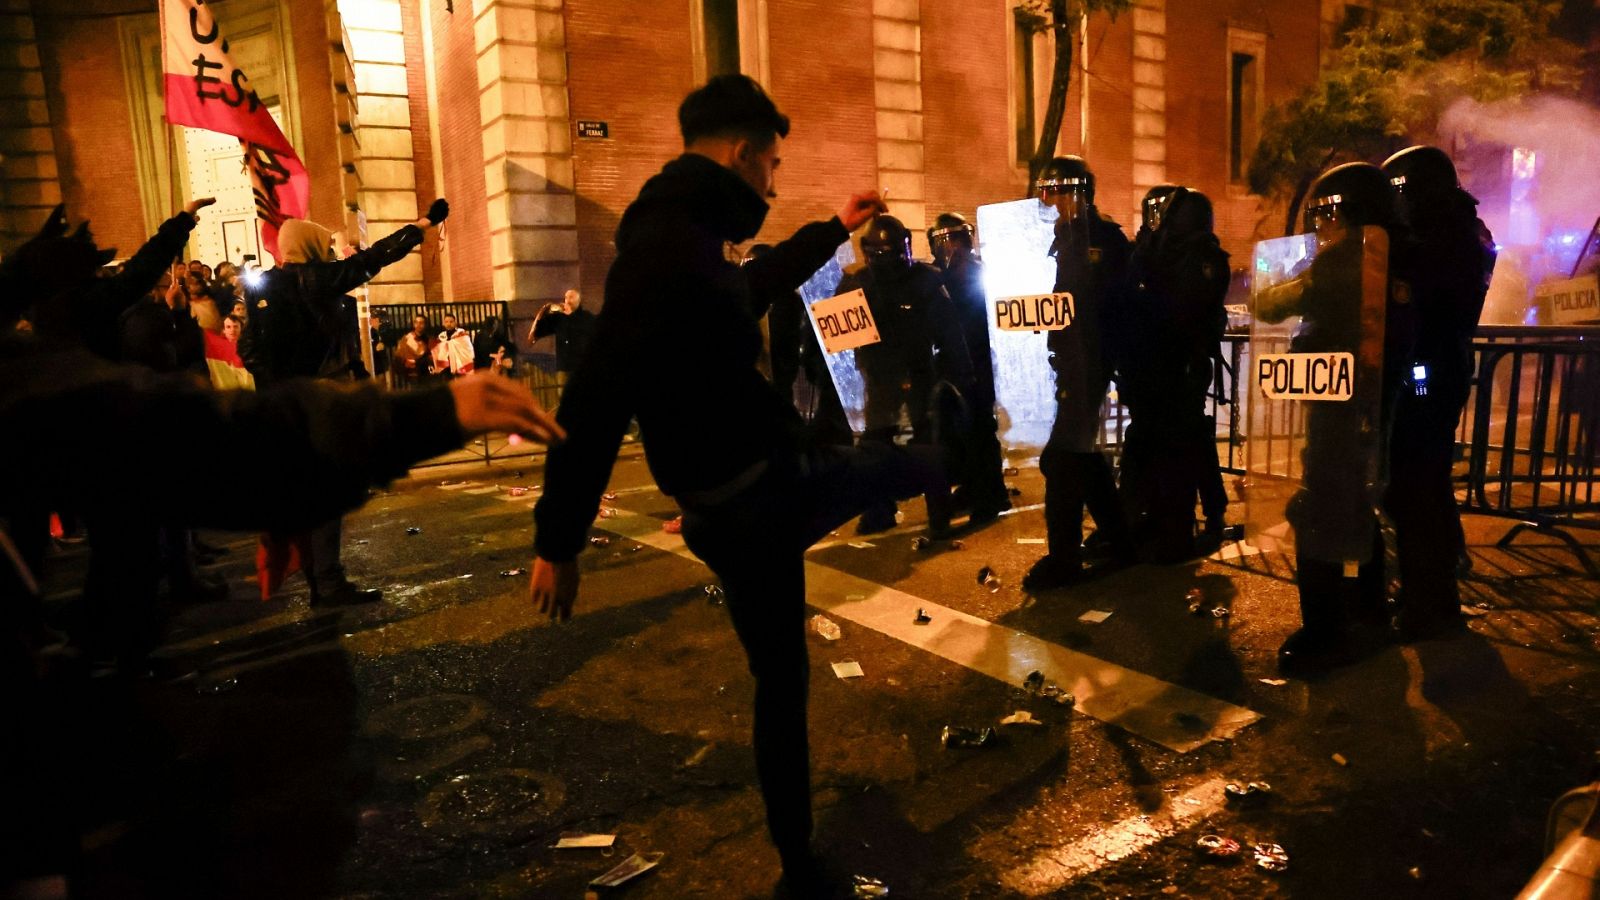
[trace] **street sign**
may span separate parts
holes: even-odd
[[[609,137],[608,122],[593,120],[578,120],[577,125],[577,133],[580,138],[597,139],[604,139]]]

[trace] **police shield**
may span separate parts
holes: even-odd
[[[800,292],[808,311],[808,318],[822,348],[827,367],[852,432],[859,436],[865,429],[865,388],[863,378],[856,364],[853,347],[829,351],[830,346],[837,348],[863,336],[864,324],[850,311],[854,304],[844,304],[835,299],[835,292],[843,278],[845,268],[856,261],[853,243],[847,241],[841,245],[834,257],[801,286]]]
[[[1384,322],[1388,289],[1388,236],[1381,228],[1370,227],[1350,232],[1344,240],[1318,247],[1313,234],[1257,243],[1254,257],[1250,345],[1241,366],[1246,433],[1244,493],[1247,541],[1262,550],[1292,552],[1309,559],[1358,565],[1369,561],[1373,545],[1374,513],[1379,499],[1382,438]]]
[[[999,436],[1009,454],[1036,455],[1048,440],[1056,413],[1055,378],[1049,362],[1048,332],[1070,326],[1072,297],[1052,294],[1057,266],[1049,251],[1055,237],[1056,210],[1033,198],[981,206],[977,208],[978,230],[989,310],[988,323]]]

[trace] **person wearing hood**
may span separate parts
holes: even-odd
[[[1130,260],[1128,300],[1119,330],[1126,336],[1118,372],[1119,396],[1131,415],[1123,446],[1121,493],[1142,550],[1157,562],[1175,562],[1194,556],[1194,507],[1197,490],[1202,496],[1208,538],[1221,539],[1227,498],[1221,487],[1214,438],[1214,422],[1205,409],[1226,317],[1223,306],[1230,279],[1228,257],[1214,234],[1212,203],[1201,192],[1174,186],[1154,203],[1145,203],[1145,223]]]
[[[280,265],[262,273],[260,282],[250,292],[250,313],[238,352],[260,388],[299,378],[346,379],[367,374],[360,358],[358,320],[349,293],[421,245],[425,231],[444,221],[449,212],[447,201],[437,198],[423,217],[365,249],[340,258],[334,251],[335,232],[302,219],[286,219],[279,231]],[[381,600],[381,591],[359,589],[346,578],[340,555],[342,518],[334,518],[309,532],[307,543],[311,558],[304,561],[313,606],[344,606]]]
[[[260,386],[298,377],[343,378],[361,372],[358,325],[353,302],[346,295],[370,280],[384,268],[399,261],[422,243],[425,231],[444,221],[449,211],[447,201],[435,200],[426,215],[365,249],[341,258],[334,251],[335,231],[302,219],[286,219],[279,231],[279,266],[260,272],[259,282],[248,291],[249,316],[239,352]]]
[[[822,871],[810,850],[812,824],[806,706],[808,673],[805,626],[804,552],[811,544],[883,497],[948,494],[940,455],[933,447],[824,447],[806,443],[803,419],[756,367],[763,342],[759,322],[772,298],[796,289],[829,260],[855,229],[886,208],[875,192],[855,194],[829,222],[813,222],[740,268],[726,258],[724,247],[753,239],[765,221],[788,121],[754,79],[725,74],[690,93],[678,110],[686,151],[647,182],[622,218],[593,342],[565,389],[557,418],[570,438],[547,458],[545,492],[534,509],[535,536],[529,601],[556,620],[569,618],[578,590],[577,555],[584,545],[630,419],[637,417],[648,464],[658,486],[684,510],[682,533],[688,547],[716,573],[755,680],[754,748],[770,833],[782,861],[784,886],[804,897],[819,892]]]

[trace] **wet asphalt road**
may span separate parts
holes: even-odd
[[[1600,585],[1582,578],[1569,551],[1534,535],[1509,552],[1492,546],[1510,523],[1468,518],[1475,572],[1463,592],[1476,611],[1470,636],[1387,651],[1321,681],[1275,684],[1274,650],[1296,623],[1288,563],[1267,553],[1177,566],[1139,566],[1077,588],[1029,597],[1018,586],[1044,535],[1037,470],[1022,470],[1018,511],[985,528],[919,551],[921,503],[906,504],[900,529],[861,540],[848,531],[811,553],[811,562],[1254,711],[1259,722],[1182,754],[1086,715],[1024,698],[1015,686],[850,620],[836,643],[811,633],[813,758],[819,845],[842,869],[883,879],[896,897],[1508,897],[1540,863],[1549,802],[1586,779],[1600,736]],[[752,687],[724,609],[705,593],[711,575],[695,561],[618,535],[649,532],[676,513],[630,445],[612,475],[619,518],[595,523],[610,545],[588,549],[576,618],[554,627],[528,607],[525,576],[499,574],[528,565],[532,503],[542,476],[537,459],[421,470],[347,519],[346,563],[357,581],[386,590],[382,606],[345,612],[309,611],[298,578],[280,600],[256,602],[250,537],[211,535],[233,548],[216,570],[234,582],[232,600],[181,611],[161,655],[168,680],[97,684],[86,693],[106,764],[84,779],[94,812],[84,841],[91,896],[583,897],[586,882],[635,851],[664,853],[660,867],[615,895],[642,898],[768,896],[778,874],[767,842],[748,739]],[[1283,874],[1201,857],[1194,844],[1205,833],[1280,844],[1292,860]],[[1017,709],[1031,709],[1045,724],[1002,728],[997,746],[941,749],[943,725],[991,725]],[[1273,786],[1266,801],[1242,807],[1221,800],[1222,782],[1255,780]],[[616,833],[615,851],[550,849],[562,832]],[[53,591],[64,600],[82,552],[67,553],[54,568]],[[1230,616],[1191,615],[1191,588]],[[859,661],[864,677],[836,679],[829,663]],[[987,565],[1002,579],[993,593],[975,577]],[[1094,609],[1112,614],[1097,625],[1078,618]]]

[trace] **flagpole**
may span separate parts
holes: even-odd
[[[171,123],[164,113],[162,119],[166,135],[169,175],[169,185],[170,203],[167,214],[182,208],[179,187],[179,175],[176,157],[176,126]]]

